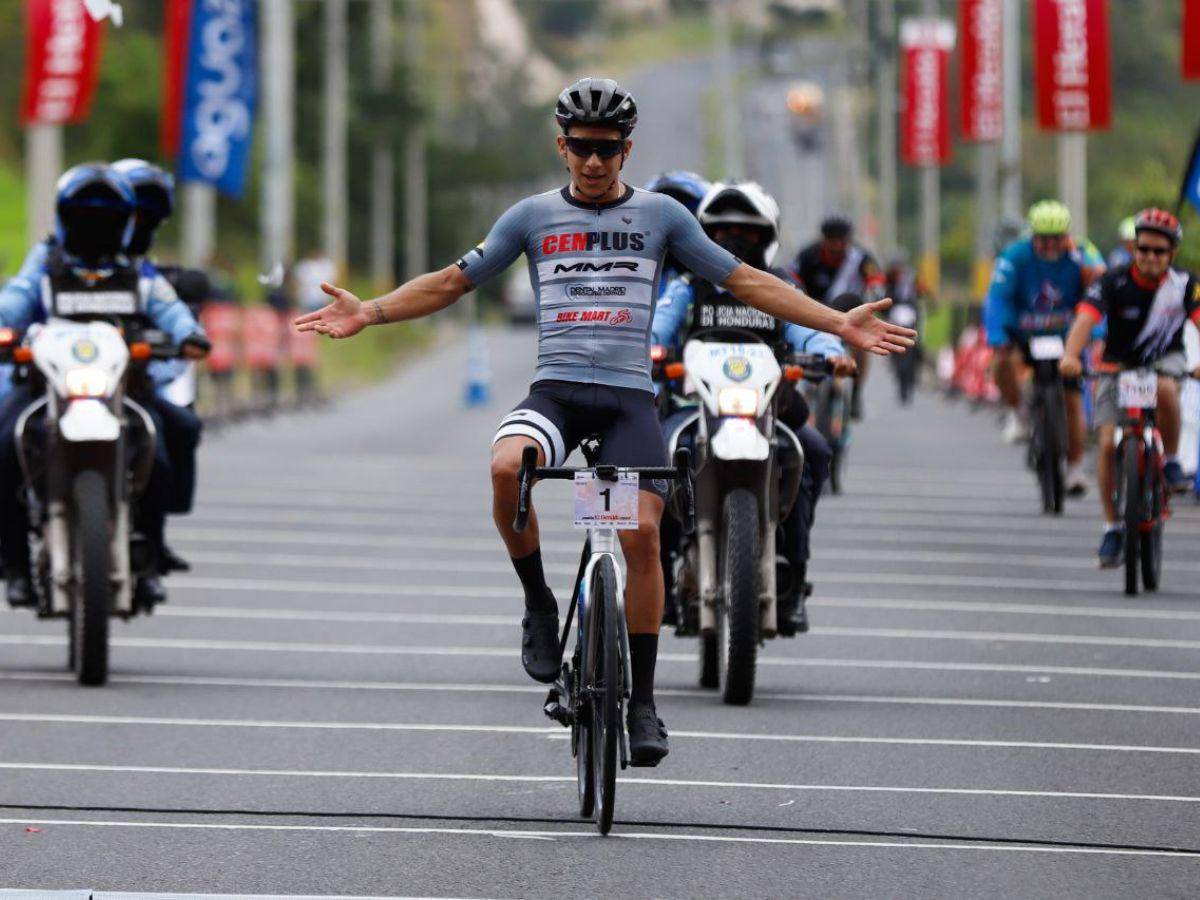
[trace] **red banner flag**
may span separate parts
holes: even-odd
[[[101,52],[103,25],[89,16],[82,0],[26,0],[26,58],[24,91],[21,108],[21,124],[61,124],[79,122],[87,117],[97,78],[97,67]]]
[[[1200,0],[1184,0],[1182,32],[1182,77],[1186,80],[1200,80]]]
[[[1108,128],[1111,123],[1111,80],[1107,5],[1106,0],[1033,0],[1037,102],[1040,126],[1044,129],[1058,131],[1082,131]]]
[[[960,126],[963,138],[970,141],[992,142],[1001,140],[1003,127],[1002,0],[961,0],[959,30],[961,36],[960,97]]]
[[[954,26],[950,21],[935,19],[912,19],[901,22],[901,45],[904,51],[904,77],[905,85],[902,116],[901,153],[904,163],[916,166],[940,165],[949,161],[951,156],[949,101],[949,55],[954,43]]]
[[[167,0],[164,27],[165,37],[164,83],[163,108],[160,123],[160,141],[164,156],[173,159],[178,155],[181,137],[181,119],[193,0]]]

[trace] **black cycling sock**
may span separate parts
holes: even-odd
[[[659,635],[655,634],[629,634],[629,640],[632,686],[630,704],[653,703],[653,687]]]
[[[526,609],[533,611],[543,611],[557,608],[552,594],[545,581],[540,548],[521,558],[512,558],[512,563],[524,589]]]

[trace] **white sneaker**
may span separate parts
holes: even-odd
[[[1009,410],[1006,414],[1005,423],[1003,427],[1002,439],[1009,444],[1015,444],[1030,440],[1029,429],[1018,413],[1014,410]]]
[[[1082,463],[1076,463],[1068,466],[1065,476],[1064,483],[1067,494],[1072,497],[1081,497],[1086,494],[1088,487],[1088,482],[1084,472]]]

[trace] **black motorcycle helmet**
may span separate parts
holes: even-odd
[[[132,256],[144,256],[152,245],[158,227],[172,215],[174,206],[174,179],[168,172],[144,160],[135,158],[126,158],[113,163],[112,168],[127,179],[134,189],[137,206],[134,230],[125,251]]]
[[[70,168],[60,178],[56,187],[56,237],[65,252],[86,264],[100,264],[111,260],[123,251],[132,233],[135,217],[136,197],[132,186],[126,178],[105,163],[86,163]]]

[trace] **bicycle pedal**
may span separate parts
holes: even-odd
[[[543,705],[543,711],[546,716],[566,727],[570,727],[573,722],[573,716],[570,710],[561,704],[558,689],[550,689]]]

